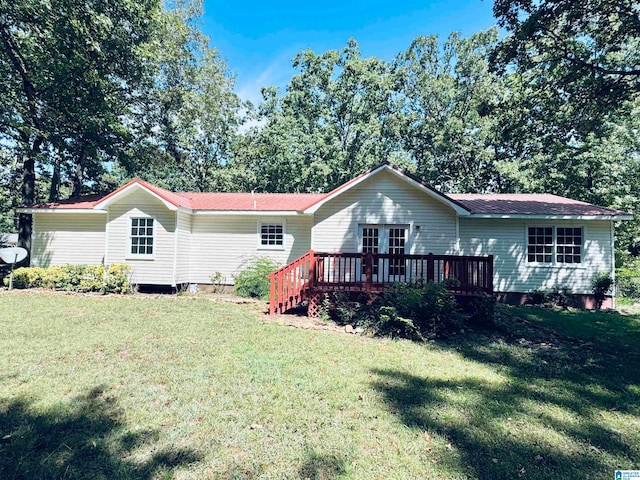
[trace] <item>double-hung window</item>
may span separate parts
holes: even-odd
[[[265,223],[259,223],[259,248],[266,249],[284,249],[284,238],[285,232],[284,223],[279,222]]]
[[[543,226],[539,227],[528,227],[527,258],[527,263],[556,264],[577,264],[582,263],[583,233],[583,227],[558,227]]]
[[[151,218],[131,218],[130,241],[130,256],[147,257],[152,257],[154,250],[154,220]]]

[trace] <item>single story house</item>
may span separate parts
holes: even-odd
[[[68,264],[128,263],[133,269],[133,283],[175,286],[210,284],[212,275],[219,271],[228,284],[233,283],[233,276],[250,257],[266,256],[284,265],[312,250],[316,252],[359,252],[480,256],[493,255],[493,289],[505,299],[518,302],[531,290],[568,287],[573,294],[584,296],[588,305],[592,278],[602,272],[614,275],[614,221],[632,219],[628,213],[549,194],[445,194],[386,163],[366,172],[328,193],[179,193],[168,191],[137,178],[107,195],[80,198],[22,208],[19,212],[33,214],[33,228],[31,260],[33,266]]]

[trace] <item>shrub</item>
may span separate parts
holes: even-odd
[[[616,289],[618,295],[629,298],[640,299],[640,271],[638,270],[627,268],[621,268],[616,271]]]
[[[378,312],[377,322],[375,324],[375,334],[381,336],[387,336],[393,338],[404,338],[412,340],[424,340],[422,333],[415,324],[413,319],[404,317],[400,315],[395,307],[389,306],[381,306]]]
[[[325,320],[331,320],[340,325],[348,325],[361,326],[365,328],[370,328],[375,311],[373,304],[376,298],[371,295],[363,292],[357,293],[334,292],[325,294],[321,308],[321,317]]]
[[[239,272],[233,275],[235,286],[235,291],[239,296],[251,298],[259,298],[265,300],[269,299],[270,287],[270,282],[268,276],[273,272],[279,268],[279,264],[267,257],[257,257],[244,262],[243,263]]]
[[[546,290],[542,289],[534,289],[529,292],[525,300],[525,304],[534,305],[542,305],[548,302],[548,294]]]
[[[461,304],[463,312],[467,315],[469,324],[479,327],[495,327],[495,317],[496,299],[494,295],[483,294],[482,295],[469,297],[462,301]]]
[[[570,292],[570,288],[566,286],[563,286],[558,288],[553,289],[548,295],[549,302],[556,306],[566,309],[570,306],[574,305],[575,301],[573,294]]]
[[[226,284],[226,279],[221,272],[218,271],[211,275],[210,279],[212,284],[212,289],[213,293],[219,293],[223,292]]]
[[[437,336],[460,327],[465,317],[462,313],[460,306],[450,292],[446,290],[444,285],[431,283],[425,284],[397,283],[388,291],[377,297],[362,293],[356,295],[338,292],[326,295],[323,304],[323,317],[334,320],[337,324],[349,324],[362,327],[378,336],[400,337],[416,340]]]
[[[52,266],[47,268],[29,267],[18,268],[14,271],[13,284],[14,288],[44,288],[69,291],[84,292],[124,293],[130,290],[130,276],[131,270],[128,265],[118,264],[110,265],[106,273],[103,265],[75,265]],[[9,278],[4,278],[4,285],[8,286]]]
[[[444,284],[432,283],[397,283],[388,291],[382,294],[379,299],[380,305],[391,306],[395,308],[399,317],[410,319],[422,336],[427,337],[436,336],[460,327],[465,319],[461,309],[453,294],[446,289]]]
[[[614,282],[610,275],[607,273],[599,273],[592,281],[592,292],[594,296],[597,311],[600,310],[605,299],[607,294],[612,289]]]

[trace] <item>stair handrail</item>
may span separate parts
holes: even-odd
[[[282,308],[283,303],[291,302],[293,298],[300,298],[301,294],[313,285],[315,278],[315,259],[314,250],[310,251],[283,266],[269,275],[270,283],[270,302],[269,309],[271,316]],[[306,264],[308,264],[307,270],[308,274],[308,279],[301,278],[289,279],[289,283],[285,283],[286,275],[302,267]]]

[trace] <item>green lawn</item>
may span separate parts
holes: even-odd
[[[640,325],[639,317],[505,308],[502,333],[466,333],[449,340],[425,344],[369,338],[332,332],[295,329],[271,322],[253,306],[218,303],[206,298],[85,296],[16,291],[0,293],[0,479],[74,478],[168,478],[451,479],[474,478],[486,479],[613,478],[614,468],[640,468]]]

